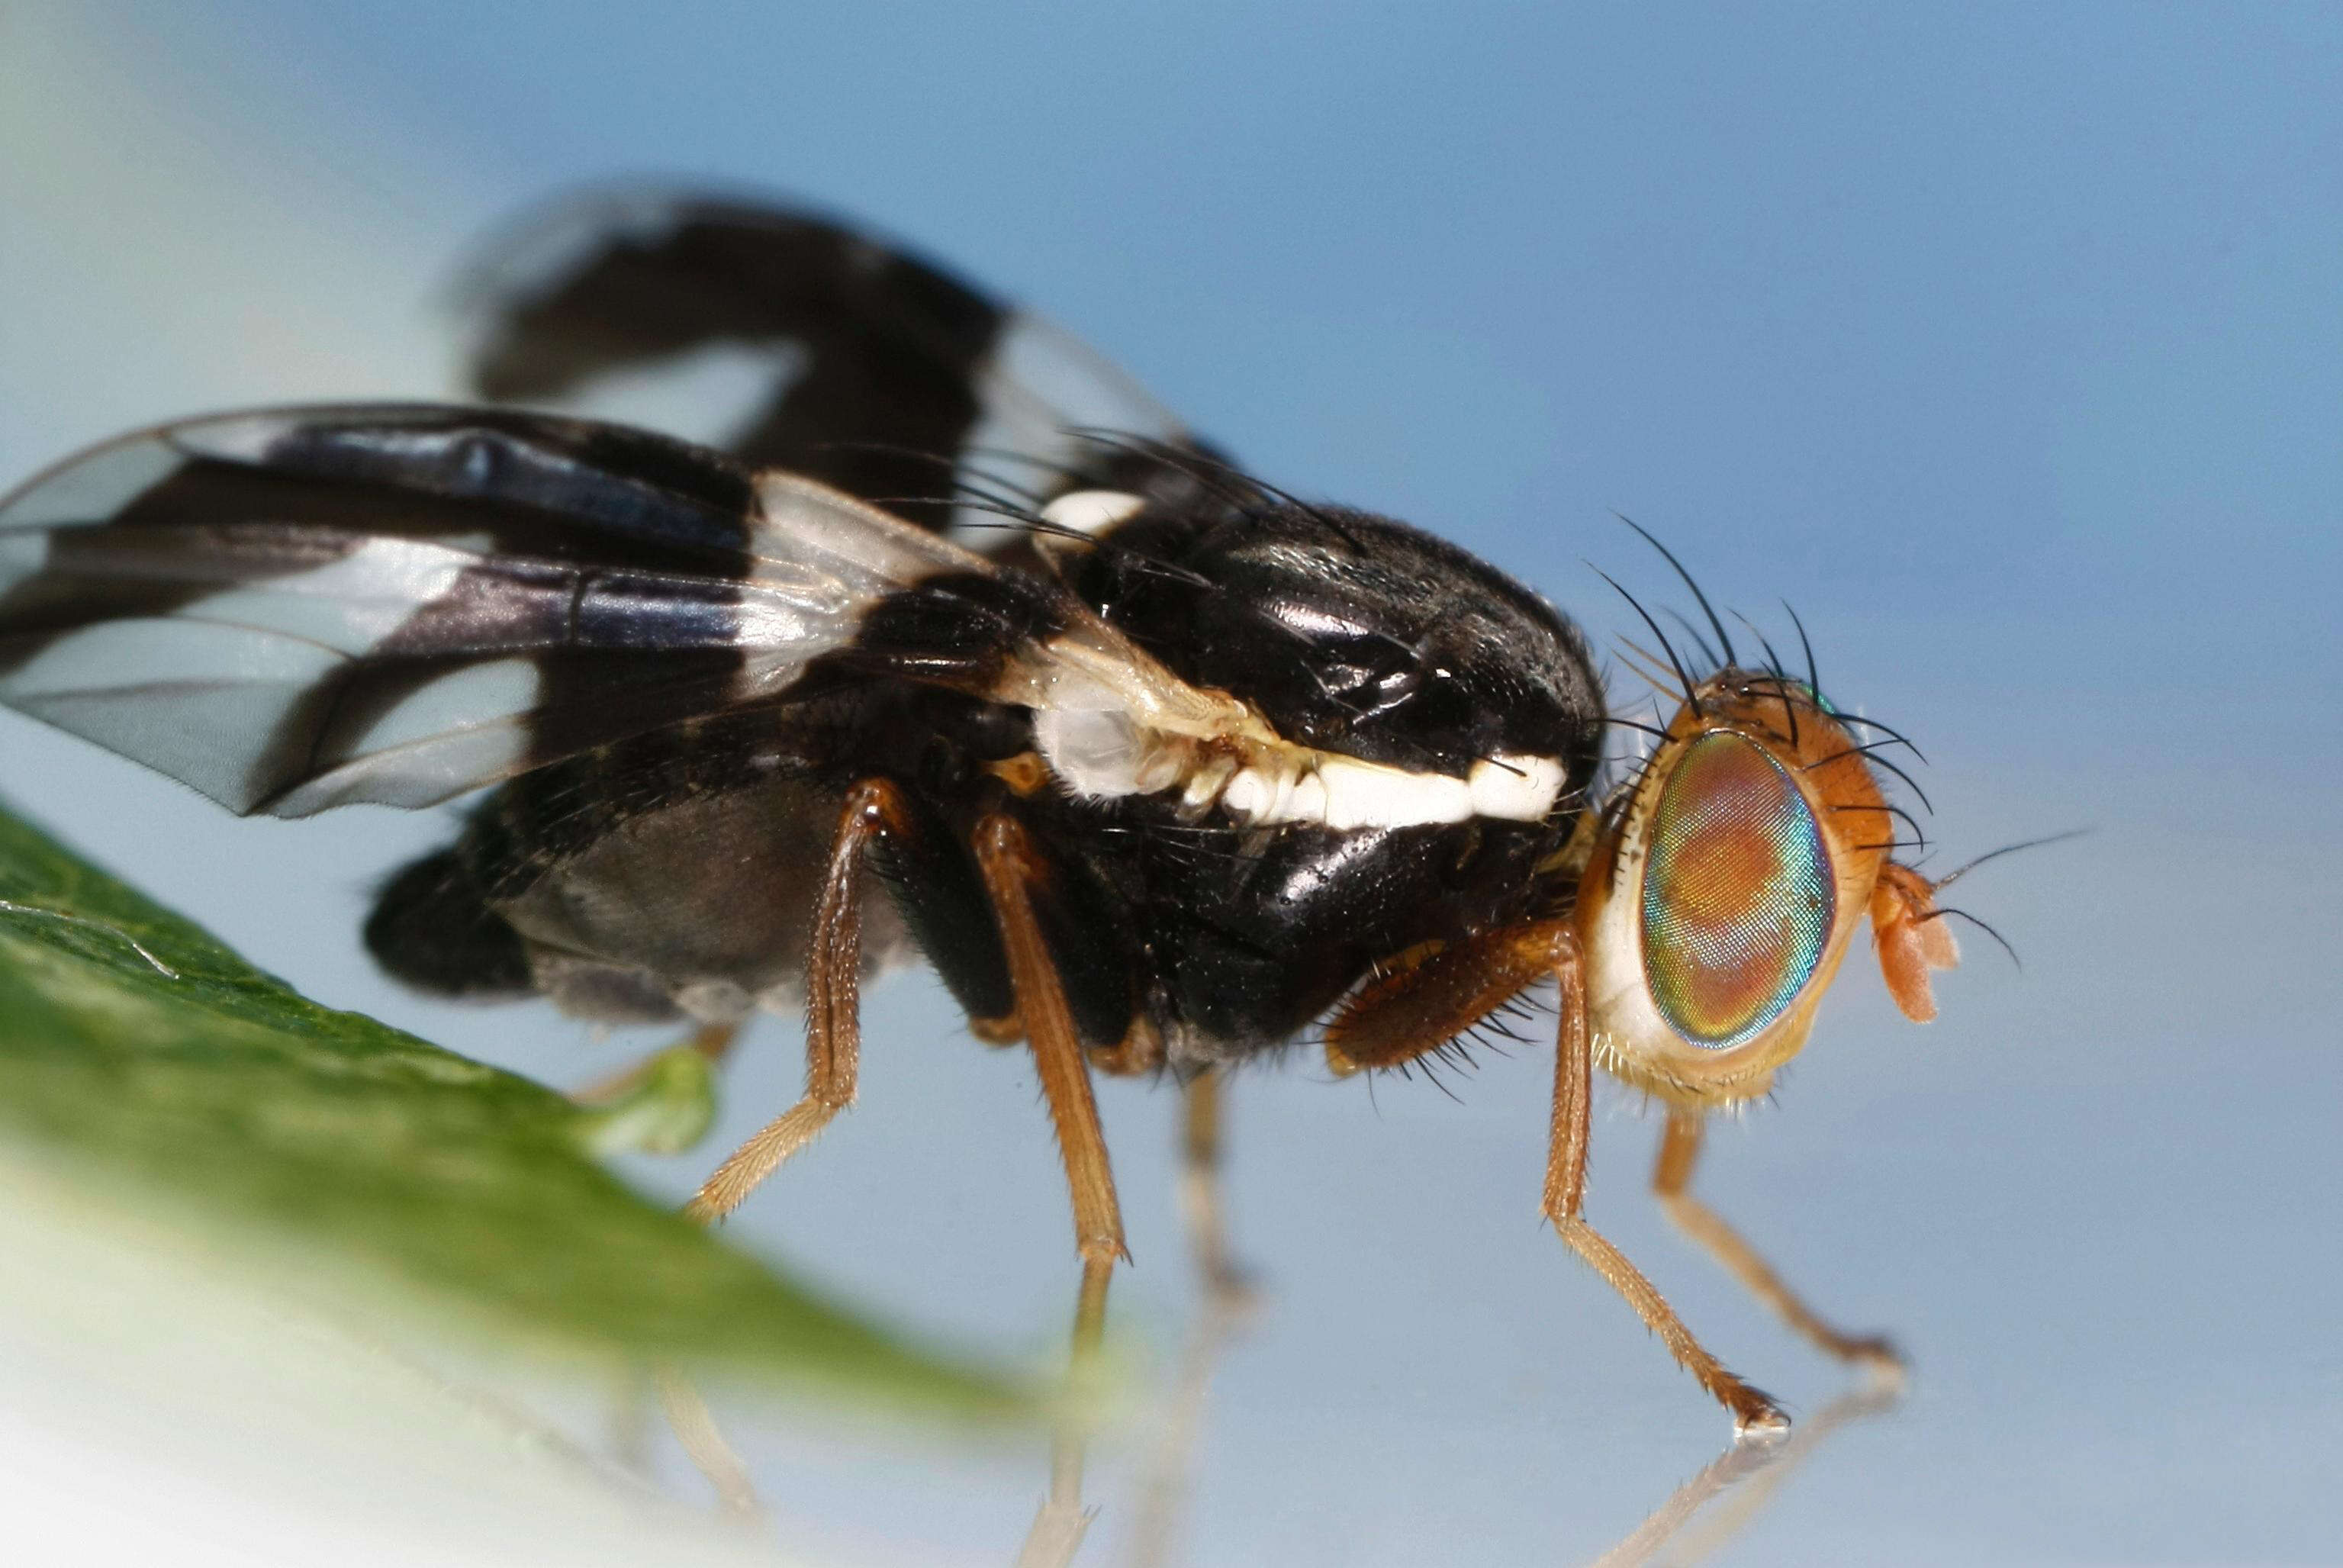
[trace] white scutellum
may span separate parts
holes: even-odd
[[[1144,498],[1126,492],[1111,490],[1081,490],[1061,496],[1043,508],[1041,517],[1050,525],[1088,535],[1095,535],[1124,521],[1145,508]]]

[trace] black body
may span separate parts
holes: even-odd
[[[1566,908],[1570,883],[1538,869],[1562,848],[1596,762],[1601,726],[1561,698],[1595,689],[1576,638],[1551,610],[1477,561],[1401,524],[1345,512],[1340,533],[1288,502],[1258,512],[1125,523],[1102,546],[1135,528],[1178,577],[1096,549],[1073,588],[1182,676],[1254,701],[1282,730],[1377,759],[1437,766],[1497,751],[1552,750],[1573,758],[1567,808],[1537,823],[1487,820],[1342,830],[1307,823],[1251,829],[1156,795],[1101,803],[1048,789],[1020,799],[985,767],[1032,751],[1031,719],[1020,709],[900,680],[905,665],[950,657],[981,682],[992,654],[1030,635],[1059,589],[1035,580],[988,602],[915,588],[865,620],[875,637],[839,654],[771,709],[660,729],[522,776],[481,805],[456,849],[413,866],[387,886],[367,934],[377,959],[412,984],[464,994],[548,992],[569,1011],[612,1020],[737,1017],[760,998],[786,1008],[803,960],[814,891],[844,792],[865,777],[889,779],[915,804],[923,830],[887,843],[877,863],[890,907],[871,907],[873,965],[917,948],[974,1020],[1011,1012],[1009,973],[967,843],[979,815],[1007,809],[1026,825],[1054,869],[1036,901],[1084,1042],[1103,1049],[1146,1039],[1177,1069],[1238,1059],[1292,1040],[1381,961],[1428,941],[1446,942]],[[1345,620],[1375,632],[1302,632]],[[1018,596],[1035,602],[1021,616],[997,603]]]
[[[1243,1058],[1294,1039],[1388,959],[1565,910],[1573,889],[1558,864],[1600,758],[1603,701],[1583,640],[1552,607],[1471,556],[1395,521],[1292,501],[1230,468],[1108,366],[932,267],[820,219],[727,204],[623,199],[563,216],[514,252],[564,250],[554,276],[487,268],[476,388],[486,397],[590,397],[598,378],[715,346],[772,355],[774,391],[716,450],[578,420],[475,409],[321,409],[189,424],[107,447],[0,502],[0,698],[175,774],[236,809],[297,815],[359,799],[417,806],[494,782],[453,846],[392,876],[365,930],[370,950],[396,976],[430,990],[480,998],[542,993],[583,1017],[727,1020],[796,1000],[816,898],[848,789],[870,778],[897,785],[910,815],[877,843],[865,902],[865,965],[923,953],[976,1021],[1014,1010],[1001,940],[970,844],[981,816],[1012,812],[1046,860],[1033,903],[1082,1040],[1109,1060],[1182,1070]],[[1188,687],[1237,698],[1286,746],[1452,783],[1506,757],[1553,759],[1561,784],[1534,816],[1368,823],[1264,820],[1172,789],[1083,794],[1041,765],[1032,709],[1002,685],[1022,661],[1098,620]],[[109,628],[211,641],[253,629],[339,650],[316,668],[268,643],[292,674],[109,685],[75,670],[116,660]],[[910,542],[838,501],[775,499],[756,469],[779,462],[929,528],[993,546],[987,559]],[[1129,495],[1128,515],[1078,532],[1040,515],[1056,498],[1093,489]],[[1025,526],[972,536],[1005,501]]]

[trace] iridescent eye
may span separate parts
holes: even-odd
[[[1706,1050],[1726,1050],[1762,1031],[1787,1008],[1810,980],[1826,946],[1835,916],[1835,887],[1820,828],[1795,782],[1765,749],[1736,734],[1716,730],[1689,744],[1663,789],[1653,819],[1641,912],[1644,972],[1651,996],[1662,1016],[1686,1041]]]

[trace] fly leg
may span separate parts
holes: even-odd
[[[1671,1110],[1653,1175],[1653,1191],[1678,1229],[1705,1248],[1722,1266],[1795,1331],[1828,1354],[1865,1368],[1875,1377],[1891,1383],[1899,1380],[1904,1362],[1893,1345],[1885,1336],[1852,1336],[1837,1329],[1812,1311],[1780,1278],[1737,1231],[1690,1191],[1690,1181],[1703,1144],[1704,1122],[1699,1113]]]
[[[1591,1141],[1592,1040],[1584,987],[1584,962],[1575,936],[1566,934],[1554,945],[1552,970],[1561,986],[1556,1073],[1544,1211],[1564,1239],[1624,1298],[1680,1364],[1733,1415],[1737,1432],[1774,1432],[1788,1428],[1788,1417],[1769,1396],[1733,1374],[1701,1345],[1647,1279],[1583,1217],[1586,1164]]]
[[[1650,1282],[1583,1216],[1585,1171],[1591,1141],[1592,1048],[1579,942],[1571,921],[1562,918],[1493,931],[1425,956],[1403,960],[1368,983],[1330,1024],[1326,1032],[1329,1060],[1338,1071],[1399,1065],[1439,1048],[1543,978],[1554,978],[1560,988],[1555,1090],[1543,1211],[1564,1240],[1621,1295],[1676,1359],[1733,1416],[1738,1431],[1775,1431],[1787,1426],[1787,1418],[1769,1397],[1734,1375],[1703,1348]]]
[[[1328,1066],[1338,1074],[1402,1066],[1433,1051],[1497,1013],[1523,991],[1552,975],[1557,945],[1574,940],[1568,920],[1554,920],[1497,930],[1436,950],[1413,951],[1388,961],[1348,1000],[1324,1030]]]
[[[1243,1271],[1233,1261],[1227,1233],[1222,1171],[1223,1093],[1222,1074],[1217,1070],[1199,1073],[1183,1087],[1180,1200],[1194,1260],[1212,1311],[1226,1312],[1242,1310],[1252,1294]]]
[[[1183,1088],[1180,1200],[1204,1299],[1165,1402],[1161,1430],[1146,1470],[1133,1512],[1129,1568],[1157,1568],[1174,1561],[1182,1520],[1193,1489],[1193,1463],[1203,1429],[1207,1393],[1218,1362],[1255,1303],[1254,1290],[1232,1257],[1225,1229],[1221,1177],[1222,1141],[1222,1072],[1215,1069],[1194,1076]]]
[[[751,1137],[719,1167],[687,1206],[687,1212],[705,1222],[729,1213],[765,1179],[819,1134],[855,1097],[859,1056],[859,991],[860,963],[860,874],[862,857],[874,840],[886,833],[910,831],[909,815],[899,789],[881,779],[857,785],[846,798],[817,906],[807,961],[807,1089],[792,1108]]]
[[[1127,1260],[1121,1221],[1088,1067],[1066,997],[1035,912],[1031,890],[1049,876],[1049,868],[1015,819],[997,812],[981,819],[974,834],[977,865],[1001,928],[1016,1005],[1055,1127],[1070,1189],[1081,1274],[1070,1363],[1077,1400],[1096,1376],[1111,1274],[1117,1259]],[[1034,1562],[1043,1542],[1078,1541],[1084,1524],[1080,1500],[1087,1437],[1079,1409],[1053,1435],[1050,1493],[1028,1543],[1027,1556]]]

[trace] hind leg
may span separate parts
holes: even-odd
[[[859,1060],[859,1000],[861,920],[860,872],[865,853],[875,840],[890,831],[907,830],[908,816],[900,790],[883,779],[872,779],[850,791],[841,813],[816,911],[806,970],[808,1073],[806,1092],[791,1109],[754,1135],[722,1163],[687,1206],[687,1213],[709,1222],[729,1213],[775,1170],[811,1141],[855,1097]]]

